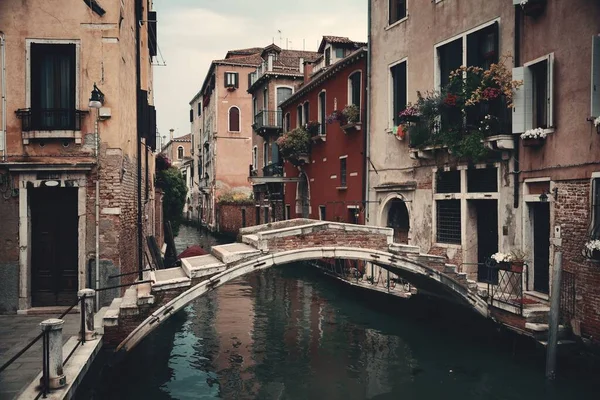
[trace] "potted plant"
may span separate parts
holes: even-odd
[[[359,122],[360,118],[360,112],[359,107],[353,104],[348,104],[342,111],[342,115],[346,118],[347,124],[355,124]]]
[[[406,109],[405,109],[399,113],[400,121],[400,123],[418,122],[420,117],[420,115],[419,111],[417,107],[409,103]]]
[[[335,122],[339,122],[341,126],[342,125],[346,125],[347,121],[347,117],[343,114],[343,112],[338,110],[334,110],[331,114],[327,116],[327,124],[331,124]]]
[[[388,132],[393,135],[397,140],[402,141],[404,140],[406,136],[406,132],[403,126],[402,125],[398,126],[395,126]]]
[[[276,142],[279,148],[282,157],[295,164],[299,164],[307,159],[310,148],[310,135],[305,129],[300,127],[284,134],[279,137]]]
[[[499,269],[508,270],[510,269],[510,263],[512,259],[510,253],[506,253],[496,252],[498,253],[494,253],[491,257],[497,264]]]
[[[547,133],[544,128],[536,128],[534,129],[530,129],[521,134],[520,136],[523,141],[523,145],[526,147],[537,147],[542,145],[547,136]]]
[[[308,122],[307,122],[305,127],[307,132],[311,135],[309,136],[315,136],[319,134],[320,134],[320,123],[317,121],[310,121]]]
[[[585,243],[584,248],[584,254],[589,260],[596,261],[596,262],[600,261],[600,240],[598,239],[592,239]]]
[[[519,250],[514,250],[509,253],[503,253],[499,252],[495,253],[490,257],[498,264],[498,268],[509,271],[518,273],[522,273],[524,265],[525,257],[525,253]]]

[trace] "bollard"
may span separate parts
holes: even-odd
[[[46,337],[44,341],[44,347],[43,351],[45,364],[43,370],[48,374],[42,377],[42,386],[48,385],[46,389],[57,389],[66,385],[66,378],[63,372],[63,350],[62,329],[64,321],[60,319],[49,319],[44,321],[40,324],[42,331],[45,332]]]
[[[93,340],[95,335],[94,326],[94,304],[95,290],[91,289],[83,289],[77,292],[81,302],[80,305],[81,327],[79,336],[83,343],[85,341]],[[85,331],[85,335],[82,335],[82,331]]]

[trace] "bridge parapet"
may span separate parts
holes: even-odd
[[[290,220],[290,225],[268,230],[258,230],[242,235],[242,241],[264,252],[269,252],[273,253],[303,248],[342,246],[374,249],[386,251],[393,242],[393,229],[389,228],[349,224],[329,221],[317,221],[302,219],[304,220]]]

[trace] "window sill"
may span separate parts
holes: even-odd
[[[344,191],[347,190],[347,186],[339,186],[341,187],[336,187],[336,189],[340,191]]]
[[[387,31],[405,22],[408,18],[409,17],[407,13],[407,16],[391,24],[390,24],[383,29]]]
[[[460,249],[462,246],[458,244],[442,243],[436,242],[434,243],[433,243],[432,247],[447,248],[449,248]]]
[[[73,130],[55,130],[53,131],[23,131],[22,136],[23,144],[29,144],[29,140],[42,139],[74,139],[76,144],[82,144],[82,132]]]

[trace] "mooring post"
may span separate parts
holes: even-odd
[[[94,339],[94,304],[95,290],[91,289],[83,289],[78,292],[78,296],[80,300],[81,321],[80,336],[81,342],[92,340]]]
[[[46,337],[43,343],[43,369],[44,373],[42,377],[42,383],[44,390],[49,389],[57,389],[66,385],[66,378],[63,372],[63,348],[62,331],[64,320],[55,318],[45,320],[39,324]]]
[[[551,380],[555,379],[556,373],[556,364],[558,337],[558,329],[560,313],[560,291],[561,281],[562,259],[562,252],[556,252],[554,259],[552,282],[549,319],[548,336],[546,359],[546,378]]]

